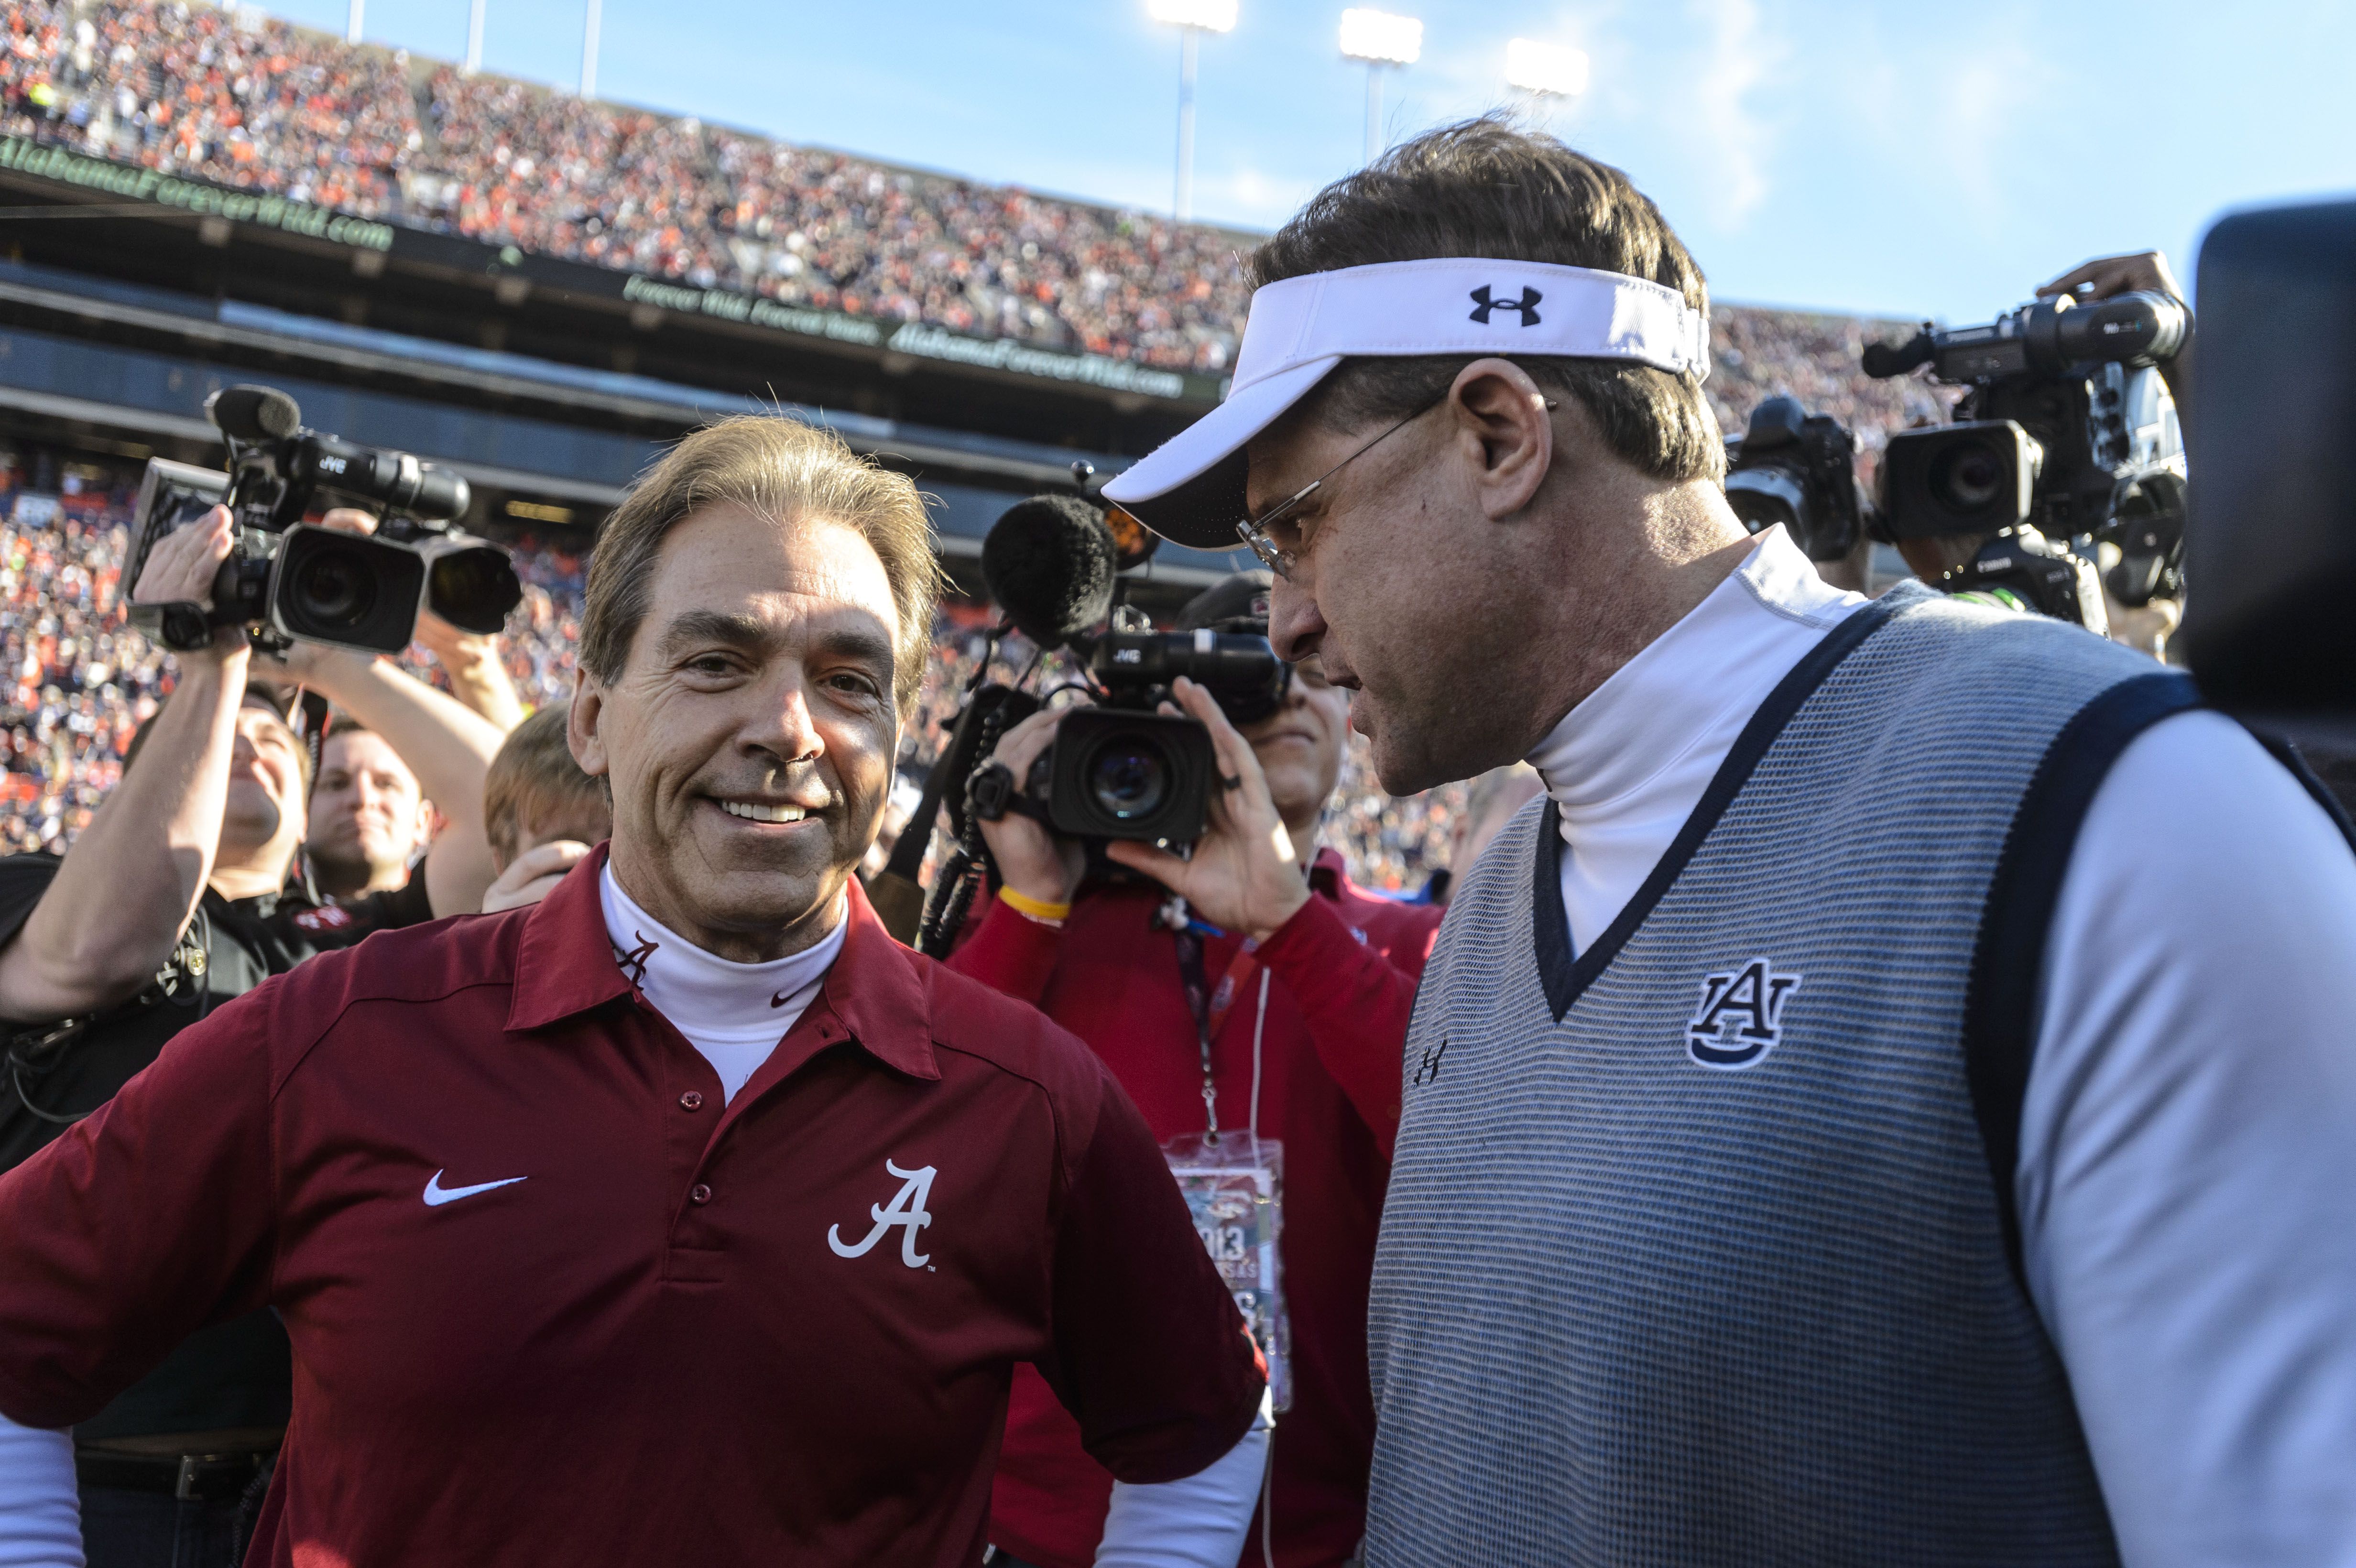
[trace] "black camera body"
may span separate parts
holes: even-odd
[[[166,648],[186,652],[206,645],[219,628],[243,626],[256,647],[277,648],[301,638],[374,653],[397,653],[410,643],[421,606],[473,633],[496,634],[522,592],[505,551],[446,527],[470,502],[466,479],[406,453],[378,449],[303,428],[294,400],[268,388],[240,386],[214,394],[206,409],[230,449],[227,474],[151,459],[138,497],[134,538],[123,581],[134,588],[156,543],[219,505],[230,507],[236,531],[231,551],[215,574],[209,609],[193,601],[130,604],[131,624]],[[305,523],[315,503],[332,496],[372,505],[385,513],[374,536],[359,535]]]
[[[1838,560],[1852,553],[1863,536],[1863,508],[1855,474],[1855,436],[1832,415],[1808,415],[1796,399],[1777,395],[1754,409],[1746,434],[1730,444],[1725,492],[1730,507],[1752,535],[1781,524],[1813,560]]]
[[[1950,425],[1893,433],[1882,460],[1880,502],[1872,531],[1886,542],[2022,530],[2037,535],[2039,557],[2070,541],[2110,542],[2122,553],[2107,580],[2115,596],[2132,605],[2176,590],[2185,501],[2183,444],[2158,366],[2182,348],[2190,320],[2179,301],[2142,291],[2081,306],[2065,296],[2024,306],[1992,323],[1947,331],[1927,325],[1907,345],[1869,345],[1862,358],[1867,374],[1885,379],[1927,364],[1934,379],[1966,388]]]
[[[2049,541],[2033,527],[2025,525],[2003,530],[1978,549],[1972,560],[1943,574],[1933,585],[1945,592],[2013,610],[2031,612],[2099,629],[2107,624],[2100,579],[2094,562]]]
[[[1263,636],[1202,632],[1110,632],[1094,641],[1087,667],[1101,694],[1098,705],[1066,709],[1053,744],[1036,762],[1023,788],[1055,832],[1076,838],[1188,843],[1202,837],[1219,772],[1208,731],[1194,718],[1157,710],[1181,676],[1205,687],[1234,722],[1251,723],[1278,710],[1291,674]]]

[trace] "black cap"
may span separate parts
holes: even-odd
[[[1232,634],[1268,635],[1273,574],[1264,569],[1237,572],[1210,586],[1186,603],[1178,614],[1173,629],[1183,631],[1205,629]]]

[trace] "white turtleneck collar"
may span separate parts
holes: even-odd
[[[1824,635],[1866,599],[1826,585],[1806,556],[1777,527],[1762,535],[1741,568],[1574,708],[1528,756],[1559,810],[1564,840],[1563,887],[1574,947],[1581,952],[1609,926],[1676,836],[1760,702]]]
[[[621,890],[609,861],[600,876],[601,905],[618,962],[644,997],[709,1061],[722,1082],[724,1103],[733,1099],[806,1010],[843,945],[849,922],[839,915],[833,929],[809,949],[766,963],[743,964],[721,958],[667,929]]]

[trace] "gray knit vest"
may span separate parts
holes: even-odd
[[[1366,1542],[1369,1568],[1558,1564],[2066,1564],[2115,1563],[2115,1548],[2063,1371],[2020,1282],[2009,1180],[2042,922],[1983,920],[1995,904],[2049,906],[2086,798],[2126,738],[2191,700],[2183,679],[2079,629],[1906,590],[1854,613],[1764,702],[1661,866],[1589,953],[1571,955],[1558,889],[1559,841],[1550,801],[1526,807],[1460,887],[1422,985],[1404,1059],[1404,1115],[1376,1261],[1369,1328],[1378,1425]],[[2073,803],[2037,826],[2027,805],[2059,790]]]

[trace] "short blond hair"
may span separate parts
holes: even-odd
[[[580,647],[581,667],[608,686],[620,678],[634,635],[648,612],[654,564],[665,536],[695,511],[713,502],[732,502],[782,524],[807,518],[841,524],[864,538],[884,568],[899,623],[894,635],[894,697],[903,718],[915,707],[931,639],[934,611],[943,580],[926,507],[912,480],[852,453],[836,434],[781,415],[741,415],[691,432],[641,476],[602,528],[590,563]]]
[[[610,836],[611,805],[606,781],[582,771],[566,741],[570,702],[560,700],[539,708],[509,734],[487,769],[485,783],[485,829],[498,869],[503,872],[515,858],[525,831],[544,840],[552,828],[566,828],[565,837],[586,836],[590,843]]]

